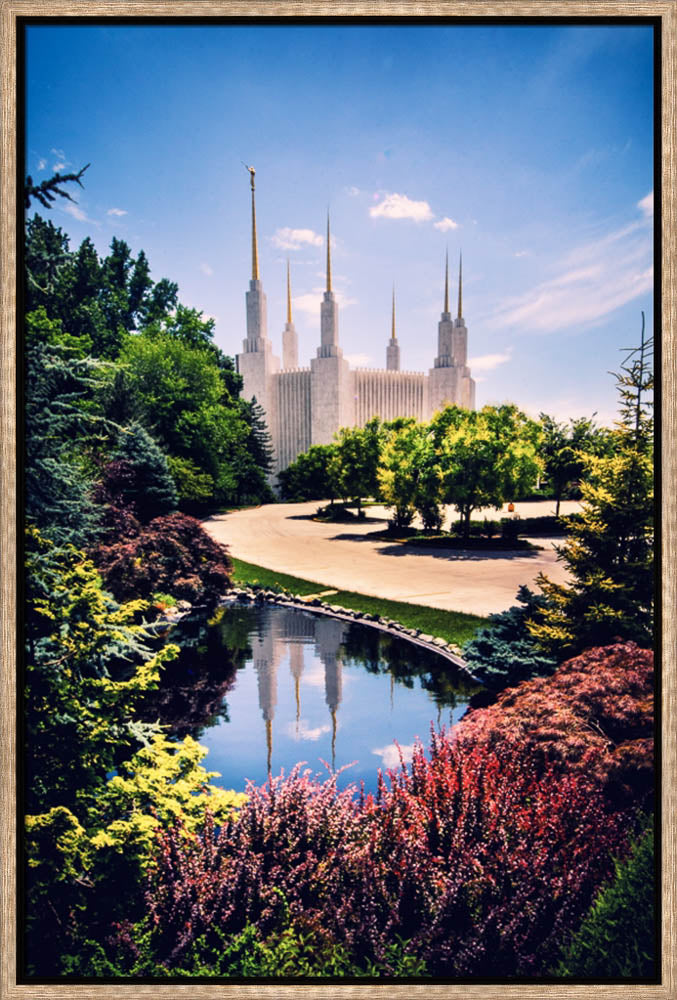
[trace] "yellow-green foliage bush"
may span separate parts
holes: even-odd
[[[246,797],[210,785],[217,772],[208,772],[200,764],[207,751],[191,738],[173,743],[158,728],[140,722],[136,713],[144,697],[158,686],[163,664],[175,656],[178,648],[168,645],[152,655],[146,628],[135,621],[147,605],[139,600],[119,605],[103,590],[99,575],[84,554],[71,546],[58,548],[32,529],[27,541],[26,784],[26,826],[27,958],[31,970],[57,969],[60,955],[116,918],[119,912],[140,911],[142,900],[141,882],[159,826],[179,820],[187,831],[198,833],[208,814],[219,825],[232,818]]]

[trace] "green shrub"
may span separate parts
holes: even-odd
[[[570,941],[554,973],[557,977],[636,978],[650,978],[656,975],[655,956],[654,890],[656,873],[654,863],[654,834],[652,817],[647,829],[634,846],[631,855],[622,863],[617,861],[615,879],[601,891],[577,932]]]
[[[515,605],[505,611],[489,616],[489,626],[483,629],[463,647],[463,655],[474,678],[493,693],[515,685],[534,676],[546,676],[552,673],[556,666],[556,660],[538,648],[527,630],[526,622],[545,602],[544,597],[534,594],[526,585],[518,589],[517,599],[522,606]]]

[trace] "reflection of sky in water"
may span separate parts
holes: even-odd
[[[352,625],[308,613],[266,606],[257,611],[258,622],[249,633],[251,652],[227,697],[229,722],[223,721],[204,731],[199,740],[210,750],[204,762],[207,769],[220,772],[219,785],[243,790],[246,777],[263,784],[267,776],[268,761],[273,775],[288,773],[297,762],[304,761],[313,773],[325,778],[332,763],[337,769],[350,765],[338,781],[341,787],[364,780],[367,791],[375,790],[377,769],[399,767],[397,740],[405,762],[409,762],[416,737],[428,744],[431,725],[448,726],[459,719],[466,707],[459,697],[456,707],[437,706],[432,694],[421,687],[421,676],[403,675],[403,664],[411,654],[424,677],[447,665],[434,654],[422,655],[420,649],[399,641],[393,646],[399,678],[394,678],[384,657],[388,647],[373,628]],[[360,660],[365,657],[378,667],[379,672],[370,672]]]

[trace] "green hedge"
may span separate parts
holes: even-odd
[[[578,931],[571,940],[554,972],[558,977],[613,978],[653,978],[656,974],[654,902],[655,898],[654,832],[652,819],[644,834],[635,845],[629,858],[623,863],[616,862],[616,875],[614,881],[601,891]]]

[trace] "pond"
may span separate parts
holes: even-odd
[[[460,719],[475,688],[463,673],[439,655],[372,627],[275,605],[234,605],[223,607],[209,623],[194,614],[173,629],[170,640],[181,644],[181,657],[167,670],[162,689],[145,714],[166,724],[178,736],[193,734],[209,751],[203,766],[221,773],[216,784],[244,791],[247,778],[261,785],[270,774],[288,773],[298,761],[305,761],[313,773],[325,779],[328,769],[348,768],[338,778],[339,787],[364,781],[366,791],[376,791],[377,771],[398,766],[397,740],[405,761],[409,760],[416,737],[428,744],[431,725],[449,727]]]

